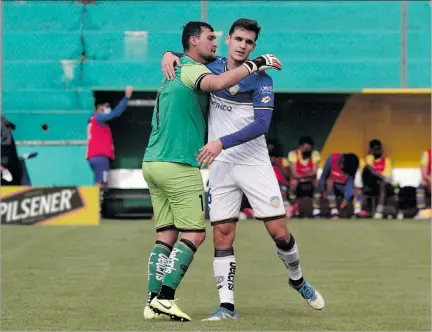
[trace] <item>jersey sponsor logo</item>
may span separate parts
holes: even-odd
[[[273,93],[273,86],[261,86],[261,93],[265,94],[269,94]]]
[[[232,110],[232,106],[226,105],[217,101],[216,102],[213,98],[211,101],[211,105],[216,108],[218,108],[225,111],[231,112]]]
[[[275,196],[274,196],[270,198],[270,203],[274,208],[278,208],[280,205],[280,201],[279,197]]]
[[[238,84],[234,86],[229,89],[230,94],[232,95],[236,95],[240,89],[240,87]]]
[[[268,103],[271,101],[271,97],[267,96],[266,96],[262,98],[261,101],[262,102],[267,104]]]
[[[35,224],[52,218],[61,216],[84,207],[84,203],[76,187],[58,187],[56,188],[34,188],[8,197],[2,198],[0,208],[1,224]]]

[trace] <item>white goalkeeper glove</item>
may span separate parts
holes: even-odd
[[[264,71],[267,69],[273,69],[282,70],[282,66],[281,63],[278,58],[271,54],[264,54],[252,60],[247,61],[243,64],[248,70],[250,74],[257,71]]]

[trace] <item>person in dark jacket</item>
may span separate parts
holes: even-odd
[[[20,160],[18,156],[14,139],[12,133],[16,126],[12,123],[7,120],[2,114],[1,117],[1,163],[0,167],[1,177],[1,185],[20,185],[23,172]]]

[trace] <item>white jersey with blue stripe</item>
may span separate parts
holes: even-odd
[[[209,142],[238,131],[254,121],[254,109],[273,110],[274,103],[273,82],[271,77],[264,72],[260,72],[251,74],[234,86],[223,91],[215,92],[211,93],[209,118],[208,125],[208,136]],[[255,139],[228,149],[222,151],[216,160],[233,164],[252,165],[271,165],[268,152],[265,136],[261,135]],[[227,59],[222,57],[218,57],[215,61],[207,65],[212,72],[217,75],[227,71]]]

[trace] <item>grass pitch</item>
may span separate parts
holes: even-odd
[[[176,323],[168,321],[144,321],[142,312],[146,297],[147,261],[155,236],[152,221],[104,221],[100,227],[47,227],[9,226],[1,228],[2,249],[1,330],[133,331],[209,330],[218,331],[321,331],[325,330],[338,331],[431,331],[431,266],[431,229],[429,221],[321,220],[307,220],[289,221],[288,225],[298,242],[304,276],[325,297],[326,307],[321,311],[313,311],[295,291],[288,287],[285,267],[276,255],[275,247],[260,221],[243,221],[239,222],[235,248],[237,263],[236,286],[236,303],[240,317],[239,321],[201,322],[219,304],[212,268],[213,252],[210,226],[207,240],[198,252],[177,293],[180,307],[193,318],[191,323]]]

